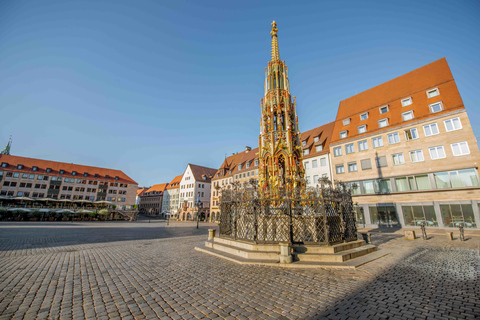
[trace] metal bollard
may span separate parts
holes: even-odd
[[[460,223],[459,226],[460,237],[460,241],[465,241],[464,230],[464,225],[465,227],[464,223]]]
[[[449,240],[453,241],[453,232],[447,232],[447,237],[448,235]]]
[[[421,227],[422,234],[422,238],[423,240],[427,240],[426,226],[426,222],[422,222]]]

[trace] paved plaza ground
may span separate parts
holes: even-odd
[[[480,255],[480,232],[467,231],[467,242],[449,241],[443,230],[429,230],[430,240],[404,240],[401,231],[372,230],[372,241],[390,255],[362,266],[355,271],[303,269],[241,265],[196,251],[193,249],[207,239],[207,229],[215,225],[201,223],[198,231],[192,222],[167,223],[157,220],[143,220],[135,222],[6,222],[0,223],[0,319],[197,319],[350,319],[473,319],[480,314]]]

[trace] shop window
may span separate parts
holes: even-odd
[[[405,221],[405,226],[419,226],[425,222],[427,227],[438,227],[438,224],[434,208],[432,205],[415,205],[411,206],[410,205],[406,206],[402,206],[402,209]]]
[[[445,204],[440,206],[442,217],[445,227],[459,227],[463,223],[466,228],[476,228],[476,223],[473,212],[473,208],[471,204]]]
[[[369,206],[370,215],[372,224],[376,224],[380,226],[398,226],[398,221],[395,209],[396,208],[392,205],[393,206]]]

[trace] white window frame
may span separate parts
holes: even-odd
[[[447,132],[455,131],[457,130],[461,130],[463,127],[461,121],[459,117],[454,117],[456,118],[452,118],[450,119],[444,120],[444,125]],[[454,119],[458,119],[460,126],[459,128],[454,128],[453,124],[453,120],[456,120]],[[447,125],[447,121],[452,121],[452,125],[453,129],[449,130],[448,129]]]
[[[302,146],[306,146],[307,141],[305,140],[302,141]]]
[[[323,145],[317,145],[319,146],[315,146],[315,150],[316,152],[320,152],[323,151]]]
[[[324,157],[320,159],[320,166],[322,167],[327,165],[327,159],[328,158]]]
[[[389,125],[388,118],[384,118],[379,120],[378,121],[378,127],[381,128],[388,127]],[[381,124],[384,120],[386,124],[382,126]]]
[[[345,169],[343,164],[339,164],[341,165],[337,165],[335,166],[336,172],[336,174],[343,174],[345,173]],[[342,169],[341,171],[343,172],[339,172],[339,168],[343,168]]]
[[[410,111],[404,112],[402,114],[402,120],[404,121],[408,121],[414,119],[414,114],[413,110],[408,110]],[[411,118],[409,119],[405,119],[405,116],[409,115],[407,114],[411,114]]]
[[[367,120],[369,116],[367,111],[366,113],[365,111],[365,113],[360,114],[360,121],[362,121]],[[365,119],[361,118],[364,116],[365,116]]]
[[[310,162],[309,161],[305,161],[304,164],[304,169],[310,169]]]
[[[304,149],[303,151],[303,155],[309,155],[310,153],[309,154],[309,149]]]
[[[358,171],[358,167],[356,162],[352,162],[347,164],[348,168],[348,172],[356,172]],[[354,165],[355,170],[350,170],[350,166],[353,166]]]
[[[408,141],[415,140],[419,138],[419,136],[417,128],[412,128],[404,130],[405,134],[406,141]],[[407,131],[411,131],[409,132],[415,131],[416,133],[416,138],[415,136],[414,138],[412,133],[412,137],[410,140],[407,135]]]
[[[443,102],[441,101],[436,102],[431,104],[429,104],[429,107],[430,113],[435,113],[440,112],[444,110]],[[432,107],[436,105],[440,105],[440,110],[436,111],[433,111]]]
[[[452,154],[455,156],[461,156],[470,154],[470,152],[469,147],[467,141],[463,141],[461,142],[453,143],[451,144]],[[466,153],[455,154],[454,147],[454,145],[459,145],[460,152],[462,152],[460,145],[461,144],[465,144],[466,148],[468,152]]]
[[[389,145],[400,143],[400,137],[398,133],[399,132],[394,132],[396,133],[392,133],[387,135],[387,139],[389,143]],[[398,138],[398,142],[391,143],[389,137],[389,136],[393,135],[392,136],[396,135]]]
[[[317,135],[315,138],[314,136],[314,142],[318,142],[319,138]]]
[[[364,140],[358,141],[358,146],[359,152],[361,151],[365,151],[369,149],[368,147],[368,143],[366,139]],[[361,145],[364,145],[364,143],[366,147],[363,149],[361,149]]]
[[[357,127],[358,133],[359,134],[366,133],[367,131],[367,127],[366,125],[362,125]],[[364,131],[361,132],[362,128]]]
[[[401,100],[402,107],[404,107],[412,104],[413,102],[412,97],[408,97]],[[409,101],[409,103],[406,103],[406,101]]]
[[[434,160],[442,159],[446,158],[446,156],[445,151],[443,146],[437,146],[433,147],[429,147],[429,151],[431,159]],[[442,157],[435,157],[435,159],[432,155],[432,149],[435,149],[435,153],[436,151],[438,155],[437,149],[440,148],[442,148],[440,149],[444,151],[443,152],[444,156]]]
[[[342,147],[340,146],[338,147],[334,147],[334,155],[335,157],[340,156],[342,156]]]
[[[432,123],[430,124],[424,125],[423,128],[425,136],[425,137],[429,137],[434,135],[438,135],[439,133],[439,131],[437,123]],[[431,132],[432,132],[434,131],[430,128],[434,125],[436,127],[437,133],[432,133],[429,135],[428,136],[425,128],[428,127],[429,127]]]
[[[340,137],[340,139],[344,139],[348,137],[348,132],[349,131],[345,130],[343,131],[342,131],[339,133]]]
[[[401,153],[392,154],[392,162],[394,166],[396,166],[405,164],[405,159],[402,151]],[[397,157],[400,161],[400,157],[403,161],[404,162],[395,163],[395,158]]]
[[[351,121],[351,119],[349,118],[345,119],[343,121],[343,126],[349,125]]]
[[[422,162],[425,161],[423,153],[423,150],[419,149],[420,150],[415,150],[409,151],[410,159],[412,163]],[[417,153],[420,152],[422,160],[418,160],[418,158]],[[413,159],[412,154],[415,154],[415,156],[417,159],[415,162]]]
[[[389,112],[389,105],[384,105],[386,106],[379,107],[379,112],[380,114],[384,114],[388,112]],[[382,112],[382,109],[385,109],[386,107],[386,111],[384,112]]]
[[[372,138],[372,144],[373,148],[377,148],[382,147],[384,146],[383,141],[383,137],[381,136],[377,137]],[[380,139],[378,140],[381,141],[381,145],[380,145],[376,147],[375,146],[374,140],[376,139]]]
[[[438,87],[436,88],[434,88],[426,91],[427,98],[432,98],[440,95],[440,93]],[[437,93],[437,94],[432,96],[431,93],[433,92],[436,91]]]
[[[354,143],[350,143],[345,145],[345,150],[346,154],[350,154],[355,153],[355,150]],[[351,146],[352,151],[350,152],[348,152],[348,148]]]
[[[315,160],[312,160],[312,168],[317,168],[318,167],[318,163],[317,159],[313,159]]]

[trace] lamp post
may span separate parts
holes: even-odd
[[[197,223],[196,227],[198,230],[199,226],[199,210],[202,205],[202,203],[200,201],[200,192],[198,192],[197,200],[195,204],[195,205],[197,208]]]

